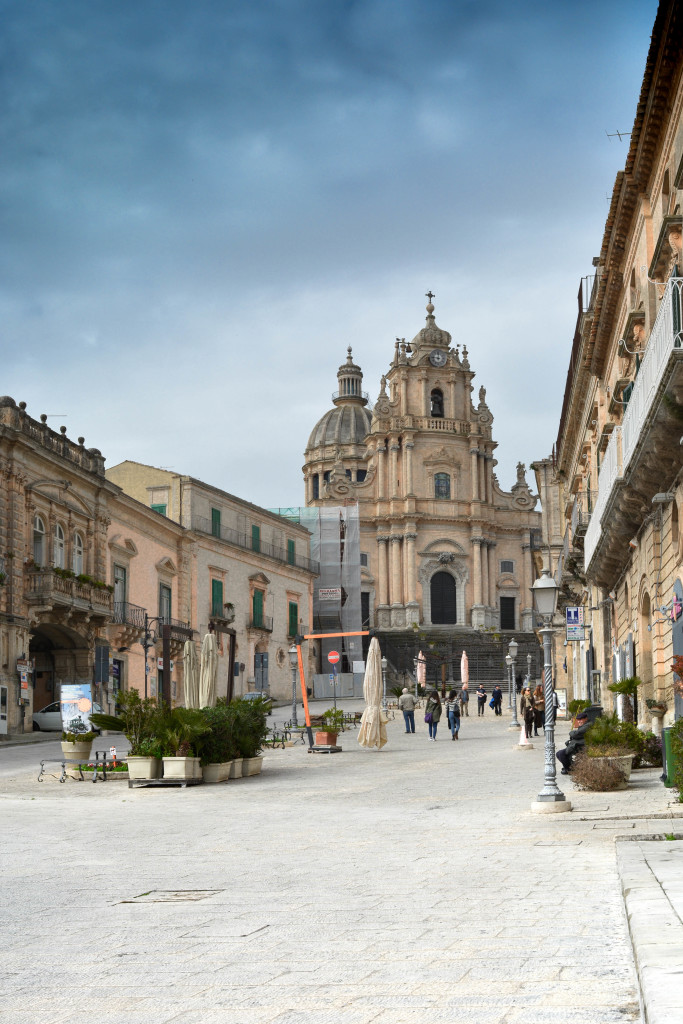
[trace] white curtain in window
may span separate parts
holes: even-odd
[[[74,536],[72,567],[74,573],[78,575],[83,573],[84,548],[82,536],[77,531]]]
[[[44,565],[45,543],[45,528],[44,523],[40,516],[36,515],[34,518],[33,529],[33,556],[34,562],[38,565]]]
[[[54,566],[61,569],[65,568],[65,537],[63,528],[57,523],[54,529],[54,541],[53,560]]]

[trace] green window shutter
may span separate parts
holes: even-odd
[[[293,637],[297,635],[298,631],[298,603],[290,601],[288,606],[289,612],[289,621],[288,636]]]
[[[211,593],[212,615],[222,617],[224,613],[223,608],[223,582],[220,580],[212,579],[211,584]]]
[[[253,624],[256,626],[263,626],[263,592],[259,590],[255,590],[253,596],[252,608],[253,612]]]
[[[260,526],[252,525],[251,529],[252,541],[252,550],[260,553]]]
[[[213,536],[220,538],[221,534],[221,512],[219,509],[211,508],[211,531]]]
[[[154,511],[162,515],[166,516],[167,512],[167,504],[153,504],[149,507]]]
[[[295,540],[287,540],[287,561],[289,565],[295,565]]]

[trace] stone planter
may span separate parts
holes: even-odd
[[[152,757],[142,756],[128,756],[126,760],[128,767],[129,778],[132,780],[146,780],[157,779],[161,777],[161,759]]]
[[[315,742],[317,746],[337,746],[337,741],[338,733],[330,731],[316,731],[315,736]]]
[[[662,733],[662,721],[667,709],[665,707],[659,708],[656,707],[647,709],[652,719],[652,730],[655,736],[661,737]]]
[[[611,764],[618,768],[624,776],[624,784],[619,789],[626,789],[630,780],[633,757],[635,755],[630,754],[621,756],[609,756],[594,758],[590,758],[593,760]]]
[[[225,781],[230,777],[230,762],[216,763],[203,766],[202,771],[204,782],[213,784]]]
[[[84,763],[88,762],[90,759],[92,744],[92,740],[84,743],[75,743],[64,741],[61,742],[62,751],[65,758],[74,760],[78,760]]]
[[[199,758],[193,757],[163,757],[163,778],[168,779],[177,779],[186,780],[190,779],[201,778],[201,767]]]
[[[242,777],[260,774],[262,769],[263,755],[258,755],[251,758],[244,758],[242,766]]]
[[[243,758],[238,758],[229,762],[230,767],[229,772],[229,778],[232,779],[241,778],[242,774]]]

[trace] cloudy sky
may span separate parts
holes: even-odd
[[[656,5],[650,0],[327,0],[0,0],[1,149],[0,392],[28,403],[28,412],[103,450],[108,466],[129,458],[192,474],[264,506],[301,504],[303,451],[314,422],[329,408],[337,370],[351,343],[372,398],[392,356],[395,336],[411,338],[424,323],[425,291],[435,291],[437,322],[470,350],[470,360],[494,415],[500,485],[512,486],[516,462],[547,456],[555,439],[575,318],[578,285],[598,251],[615,174],[624,164],[628,144],[605,134],[632,127]]]

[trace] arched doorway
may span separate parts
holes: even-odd
[[[653,676],[651,618],[651,604],[648,592],[644,592],[641,599],[639,630],[639,653],[637,672],[642,684],[636,700],[641,704],[640,711],[647,699],[653,698],[654,694]],[[642,719],[642,714],[637,716]]]
[[[441,570],[433,575],[430,582],[431,612],[431,623],[436,624],[453,624],[457,623],[456,594],[455,580],[451,574]]]

